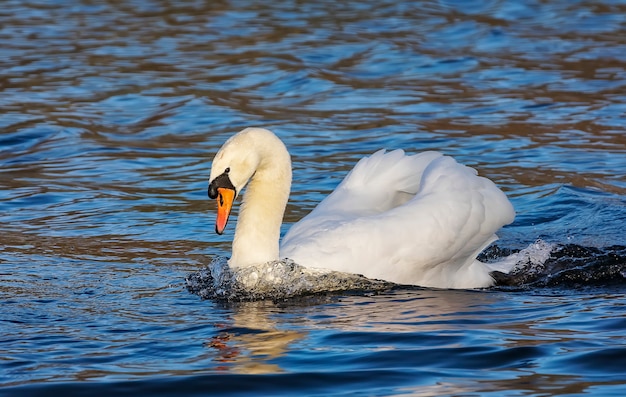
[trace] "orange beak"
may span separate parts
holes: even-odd
[[[227,224],[228,220],[232,207],[233,202],[235,197],[235,190],[221,187],[222,188],[217,188],[218,195],[217,196],[217,215],[215,229],[216,233],[220,235],[222,234]]]

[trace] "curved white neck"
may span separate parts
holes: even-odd
[[[233,267],[239,267],[260,264],[279,259],[279,248],[280,230],[286,205],[289,197],[292,176],[290,156],[282,142],[280,144],[259,148],[260,160],[258,167],[252,176],[244,194],[243,201],[240,209],[232,247],[232,254],[228,264]]]

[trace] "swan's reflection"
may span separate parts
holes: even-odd
[[[259,301],[255,302],[244,302],[232,305],[233,314],[231,323],[221,325],[225,329],[205,343],[206,347],[215,351],[217,355],[215,360],[224,365],[218,365],[217,369],[229,370],[239,373],[254,374],[275,373],[284,371],[278,363],[280,357],[284,356],[289,349],[292,342],[302,339],[306,336],[305,332],[287,329],[283,330],[279,328],[279,324],[275,319],[277,306],[270,301]]]

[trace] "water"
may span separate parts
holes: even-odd
[[[626,4],[620,1],[344,2],[286,0],[278,2],[172,2],[6,1],[0,14],[0,131],[0,395],[255,395],[624,395],[626,391],[626,318],[624,228],[626,217],[626,40]],[[213,204],[205,198],[210,157],[230,135],[247,126],[268,126],[284,139],[294,159],[294,184],[284,230],[314,207],[361,157],[381,148],[443,151],[495,181],[511,199],[517,211],[516,221],[502,230],[496,247],[487,256],[527,249],[537,241],[556,246],[548,267],[539,277],[484,291],[445,291],[411,288],[375,293],[330,294],[284,301],[228,302],[201,299],[186,290],[184,277],[208,264],[214,255],[228,255],[233,228],[222,236],[213,234]]]

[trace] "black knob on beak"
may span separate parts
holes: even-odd
[[[217,188],[217,187],[214,180],[213,182],[210,183],[208,187],[208,197],[212,199],[216,199],[218,195]]]

